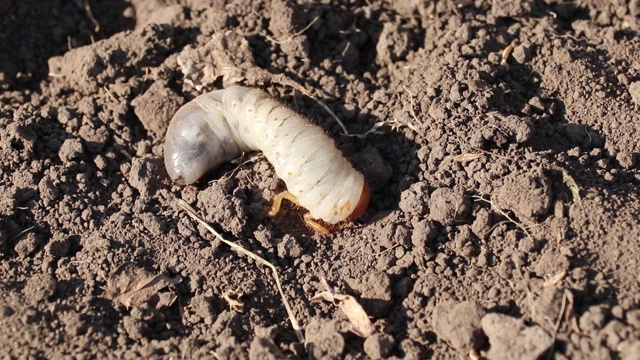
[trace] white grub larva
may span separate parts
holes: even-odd
[[[165,139],[165,165],[169,175],[173,180],[189,184],[195,182],[207,172],[249,151],[260,150],[274,167],[276,173],[285,183],[288,189],[275,197],[270,216],[276,215],[284,198],[310,211],[304,216],[306,224],[318,232],[327,232],[326,228],[315,220],[333,225],[345,221],[353,221],[363,214],[369,203],[369,188],[362,174],[356,171],[335,145],[334,141],[319,127],[260,90],[239,86],[233,86],[225,89],[213,91],[199,96],[180,108],[171,120]]]

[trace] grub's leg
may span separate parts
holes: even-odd
[[[319,223],[314,219],[312,218],[310,213],[305,213],[303,217],[305,224],[310,228],[315,231],[326,235],[330,233],[328,229]]]
[[[275,196],[272,207],[268,214],[269,217],[273,217],[277,215],[279,213],[282,203],[283,200],[285,199],[299,206],[299,203],[296,197],[288,191],[286,190]]]

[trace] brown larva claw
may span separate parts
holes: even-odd
[[[299,203],[296,197],[292,194],[289,191],[285,190],[276,195],[274,198],[271,210],[266,214],[270,217],[274,217],[279,213],[283,200],[288,200],[294,204],[299,206]]]
[[[270,217],[276,216],[279,212],[282,205],[282,201],[286,199],[299,207],[300,205],[297,198],[292,194],[289,191],[285,190],[276,195],[273,202],[271,210],[266,214]],[[305,223],[308,227],[317,232],[324,234],[330,234],[329,230],[323,225],[313,218],[310,213],[305,213],[303,217]]]
[[[330,234],[330,231],[324,226],[311,217],[311,213],[305,213],[303,217],[305,223],[308,227],[317,232],[326,235]]]

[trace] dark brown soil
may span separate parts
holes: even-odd
[[[640,351],[640,38],[640,1],[634,0],[597,1],[503,0],[408,1],[402,0],[288,1],[156,0],[68,1],[0,0],[0,354],[9,358],[234,358],[238,359],[319,358],[462,358],[479,355],[491,359],[636,359]],[[322,125],[369,180],[373,190],[370,207],[362,219],[324,237],[304,228],[300,211],[290,206],[274,220],[266,216],[272,198],[283,186],[265,158],[253,155],[217,170],[196,186],[180,186],[169,181],[162,161],[164,131],[177,108],[200,93],[235,83],[260,87]],[[174,204],[176,197],[188,201],[222,234],[275,264],[307,342],[299,344],[269,269],[221,244]],[[311,301],[324,277],[341,292],[357,297],[378,331],[365,340],[350,332],[346,317],[332,304]],[[130,273],[163,274],[166,284],[124,300],[113,296],[113,272],[128,261],[145,270]],[[377,130],[362,137],[346,136],[318,99],[342,120],[350,134],[362,134],[377,124]],[[223,296],[236,293],[244,307],[233,309]]]

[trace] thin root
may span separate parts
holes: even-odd
[[[414,97],[412,93],[407,87],[403,85],[404,90],[409,94],[410,104],[410,113],[416,123],[416,124],[420,124],[420,122],[417,117],[414,110]],[[419,134],[420,133],[418,129],[411,123],[410,122],[405,125],[415,132]]]
[[[202,219],[190,205],[183,200],[177,199],[176,204],[190,215],[193,219],[197,221],[216,237],[217,239],[231,247],[233,249],[242,254],[247,256],[255,261],[268,267],[272,270],[274,279],[293,328],[299,342],[304,343],[304,338],[301,329],[296,319],[292,309],[284,294],[281,283],[279,279],[279,275],[274,265],[255,254],[247,250],[241,246],[225,239],[214,229]]]
[[[370,134],[380,133],[376,130],[380,127],[387,124],[384,122],[378,122],[373,125],[370,129],[365,132],[361,134],[353,134],[349,132],[344,124],[332,110],[323,102],[312,95],[309,91],[304,88],[299,84],[287,77],[281,77],[280,80],[281,84],[287,85],[301,92],[305,95],[313,100],[325,110],[334,120],[340,127],[342,131],[341,135],[349,137],[363,138]]]
[[[312,26],[316,23],[319,18],[319,14],[305,27],[301,30],[291,35],[287,38],[283,40],[279,40],[268,36],[266,36],[267,39],[273,42],[278,44],[282,44],[287,43],[291,41],[296,37],[300,35],[310,28]]]
[[[533,241],[533,238],[527,228],[524,226],[519,222],[515,220],[507,213],[501,209],[497,206],[496,206],[494,202],[481,196],[476,195],[472,197],[476,199],[483,201],[491,205],[492,209],[497,212],[501,215],[505,217],[509,222],[513,224],[517,227],[522,230],[527,237],[528,238]]]

